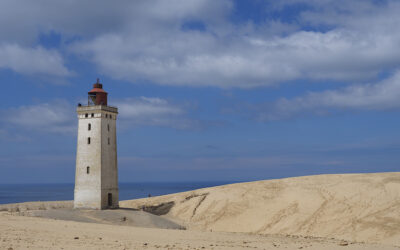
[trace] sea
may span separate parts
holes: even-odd
[[[52,201],[73,200],[74,190],[74,183],[59,183],[57,184],[0,184],[0,204],[14,203],[34,201]],[[228,184],[233,182],[162,182],[164,183],[156,182],[148,182],[146,183],[119,183],[119,200],[125,200],[143,198],[151,196],[157,196],[203,188]]]

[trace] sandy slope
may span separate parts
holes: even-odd
[[[48,219],[44,218],[30,217],[10,215],[10,212],[0,212],[0,249],[83,249],[182,249],[307,249],[322,250],[335,249],[392,250],[399,248],[389,246],[352,243],[329,239],[313,238],[309,237],[271,236],[254,235],[235,233],[213,232],[204,232],[180,230],[161,229],[89,223]]]
[[[190,229],[199,229],[208,231],[243,232],[266,234],[278,234],[303,235],[351,240],[355,241],[378,242],[400,246],[400,173],[379,173],[373,174],[322,175],[234,184],[157,197],[121,202],[121,206],[136,208],[148,206],[144,209],[175,219]]]
[[[125,208],[106,210],[95,210],[73,209],[73,201],[50,201],[46,202],[29,202],[9,204],[0,204],[0,211],[6,211],[10,212],[14,215],[23,216],[38,217],[62,220],[81,222],[108,224],[139,227],[170,229],[185,229],[183,226],[179,225],[174,222],[162,217],[134,209]]]

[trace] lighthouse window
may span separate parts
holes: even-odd
[[[91,117],[94,117],[94,113],[93,114],[92,112]]]
[[[89,136],[87,139],[87,144],[90,144],[91,140],[91,138]]]
[[[91,124],[89,122],[88,127],[89,132],[91,129]]]
[[[88,175],[90,172],[90,167],[88,166],[86,170],[88,171],[86,171]]]
[[[88,113],[86,113],[85,116],[86,119],[88,117]]]

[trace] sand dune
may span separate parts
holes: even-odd
[[[140,208],[153,213],[167,216],[190,229],[197,229],[209,231],[241,232],[263,234],[284,234],[323,237],[390,244],[400,246],[400,173],[378,173],[370,174],[321,175],[233,184],[150,198],[119,202],[122,207]]]

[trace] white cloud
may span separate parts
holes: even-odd
[[[357,32],[344,30],[336,30],[325,33],[313,32],[298,32],[283,38],[233,37],[231,41],[227,41],[222,38],[217,38],[209,34],[196,34],[177,32],[158,40],[154,37],[140,38],[146,41],[138,41],[135,36],[105,35],[89,42],[77,44],[74,50],[84,52],[92,61],[98,65],[100,70],[113,77],[130,81],[146,80],[161,84],[230,87],[251,87],[275,84],[281,82],[302,78],[317,80],[321,79],[350,81],[370,79],[376,76],[379,72],[400,62],[400,53],[396,48],[400,40],[400,36],[393,35],[375,36]]]
[[[171,105],[166,100],[158,98],[141,97],[136,99],[128,99],[123,102],[116,102],[123,117],[129,118],[133,118],[133,119],[141,117],[147,117],[163,115],[179,115],[183,113],[182,109],[176,106]]]
[[[178,129],[198,129],[203,126],[202,122],[193,119],[187,118],[186,114],[187,112],[185,105],[178,105],[164,99],[152,97],[140,97],[138,98],[132,98],[116,101],[115,104],[119,110],[119,115],[120,123],[122,128],[132,126],[155,126],[170,127]]]
[[[305,95],[291,99],[283,98],[271,104],[262,105],[262,107],[257,109],[258,114],[257,116],[259,120],[268,121],[286,119],[305,114],[314,114],[321,115],[328,114],[332,112],[354,110],[387,110],[396,108],[400,108],[400,72],[397,72],[391,77],[378,83],[354,85],[337,90],[330,90],[319,92],[311,92]]]
[[[138,0],[134,1],[126,0],[121,0],[117,3],[104,0],[98,0],[95,4],[91,1],[85,0],[71,0],[67,1],[57,0],[41,0],[37,1],[23,0],[4,0],[0,2],[0,41],[23,43],[31,43],[36,41],[38,34],[50,32],[60,33],[69,38],[79,36],[83,38],[89,38],[94,37],[100,34],[128,31],[133,33],[142,34],[146,32],[150,33],[153,31],[148,26],[173,26],[180,25],[180,21],[184,19],[207,19],[208,22],[217,26],[233,6],[229,0],[212,1],[214,0],[172,0],[168,1],[158,0]]]
[[[201,129],[205,126],[217,125],[212,122],[203,121],[192,119],[187,116],[187,110],[192,107],[186,104],[176,104],[167,100],[155,97],[141,97],[137,98],[130,98],[122,100],[116,100],[113,104],[118,107],[119,113],[118,124],[122,129],[132,126],[155,126],[168,127],[178,129]],[[27,105],[0,110],[0,123],[3,123],[4,129],[0,130],[0,137],[5,136],[10,128],[15,128],[30,131],[36,131],[58,133],[72,133],[76,132],[76,128],[77,120],[75,111],[75,107],[65,100],[57,100],[51,102]]]
[[[0,68],[10,69],[16,72],[24,74],[37,74],[49,76],[56,76],[63,77],[71,75],[71,73],[64,65],[64,61],[61,55],[57,51],[53,50],[47,50],[41,47],[31,48],[25,48],[15,44],[8,44],[4,45],[0,45]]]
[[[2,115],[1,121],[10,126],[15,126],[22,129],[31,130],[60,133],[68,133],[75,132],[76,126],[74,119],[76,118],[75,111],[72,105],[71,105],[65,101],[56,101],[54,102],[22,106],[0,111]]]

